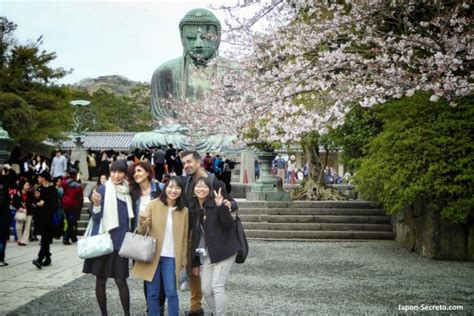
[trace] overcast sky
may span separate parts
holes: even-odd
[[[0,14],[19,25],[14,35],[22,44],[30,40],[36,40],[39,36],[44,35],[43,49],[57,53],[57,59],[51,65],[68,69],[73,68],[73,72],[58,83],[75,83],[82,79],[106,75],[121,75],[136,81],[150,81],[153,72],[161,63],[181,55],[182,51],[178,26],[180,19],[192,8],[208,8],[210,4],[217,6],[221,3],[233,3],[233,0],[217,0],[213,1],[185,0],[164,1],[156,0],[131,0],[125,1],[96,0],[0,0]],[[213,11],[223,23],[224,15],[219,11]]]

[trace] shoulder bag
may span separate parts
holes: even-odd
[[[78,241],[78,247],[77,249],[79,258],[86,259],[93,258],[109,254],[113,252],[113,243],[111,238],[108,232],[103,232],[102,221],[101,219],[100,223],[98,235],[91,236],[92,228],[93,218],[91,218],[88,224],[84,237]]]
[[[27,216],[26,212],[27,211],[23,212],[17,210],[15,214],[15,220],[17,221],[21,221],[19,222],[25,221]]]
[[[249,249],[248,243],[242,223],[241,223],[239,215],[238,210],[236,210],[235,225],[236,229],[236,233],[237,239],[241,247],[241,249],[237,252],[237,256],[236,257],[235,262],[239,264],[244,263],[248,255]]]
[[[127,232],[124,239],[121,247],[118,254],[122,257],[131,259],[142,262],[148,263],[152,261],[156,250],[156,239],[148,235],[150,234],[148,229],[145,235],[136,234],[138,227],[137,227],[134,232]]]

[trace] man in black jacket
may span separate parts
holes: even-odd
[[[189,205],[194,199],[192,190],[195,180],[201,177],[212,177],[213,189],[217,192],[221,192],[225,199],[231,202],[231,208],[234,212],[237,208],[237,203],[226,191],[224,183],[218,180],[213,174],[206,171],[201,165],[201,158],[198,152],[194,151],[183,151],[180,155],[184,168],[184,170],[187,176],[185,180],[185,195],[186,205],[190,210]],[[193,233],[192,228],[195,227],[198,220],[198,214],[194,214],[190,211],[189,216],[189,233],[190,239],[188,243],[188,258],[187,269],[189,281],[190,293],[190,310],[185,314],[189,316],[197,316],[204,315],[201,302],[202,298],[201,281],[200,276],[197,276],[192,273],[192,268],[199,264],[199,257],[194,253],[194,249],[191,247],[196,243],[193,239]]]
[[[36,201],[38,216],[38,222],[39,230],[41,235],[40,248],[37,259],[32,262],[38,269],[51,264],[50,242],[52,242],[53,222],[53,212],[58,209],[59,204],[57,191],[54,185],[51,185],[51,176],[49,172],[43,171],[38,177],[38,182],[40,186],[36,195],[37,203]]]
[[[166,152],[162,150],[161,146],[158,146],[157,149],[153,155],[153,157],[155,168],[155,176],[157,180],[161,182],[163,177],[163,175],[165,172]]]
[[[168,167],[168,174],[171,174],[176,171],[174,170],[176,157],[176,150],[177,149],[173,148],[173,144],[168,144],[169,147],[166,152],[166,163]]]

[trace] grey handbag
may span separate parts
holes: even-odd
[[[136,234],[138,227],[133,233],[129,232],[126,233],[121,247],[118,254],[122,257],[131,259],[142,262],[148,263],[152,261],[156,250],[156,239],[148,235],[150,234],[148,230],[145,235]]]

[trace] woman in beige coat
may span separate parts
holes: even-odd
[[[132,274],[136,277],[145,280],[147,291],[148,315],[160,315],[159,301],[160,277],[163,280],[166,297],[168,301],[168,314],[175,316],[179,315],[179,304],[177,290],[177,282],[180,271],[186,263],[186,258],[188,235],[188,210],[184,205],[184,196],[183,198],[184,187],[181,178],[177,177],[172,177],[165,186],[159,198],[151,201],[143,212],[139,214],[139,223],[138,232],[143,234],[150,229],[150,235],[157,239],[155,255],[151,263],[136,262],[134,266]]]

